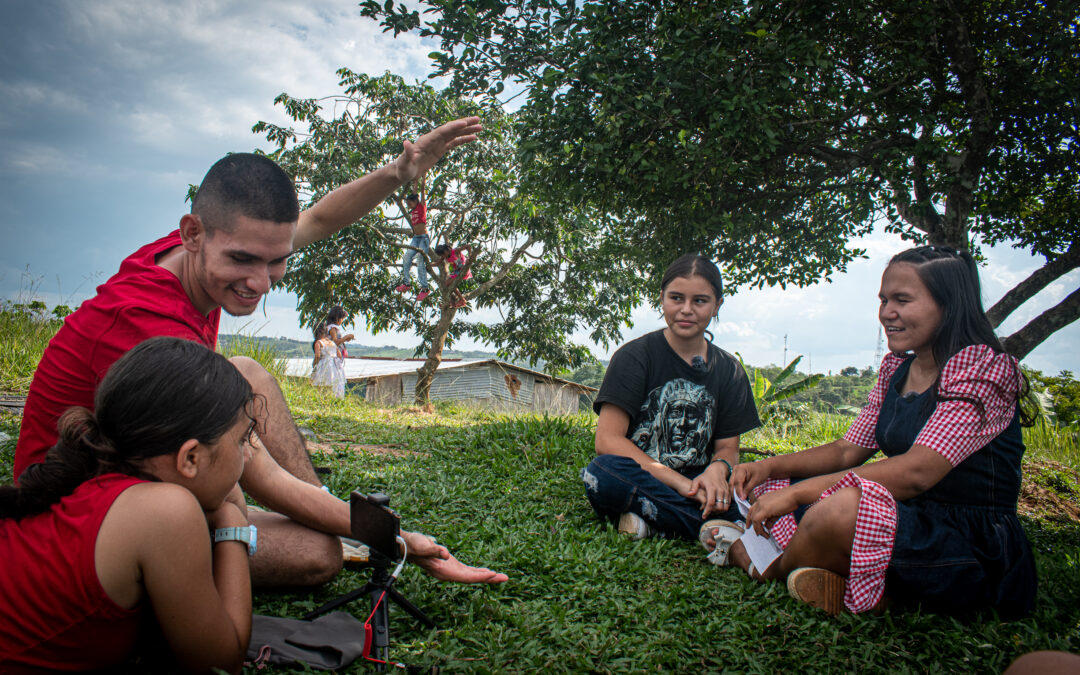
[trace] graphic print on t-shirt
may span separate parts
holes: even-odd
[[[687,466],[704,465],[708,460],[707,451],[713,428],[713,417],[716,406],[715,399],[706,388],[688,380],[679,378],[670,381],[650,392],[641,407],[638,418],[639,422],[630,437],[633,442],[649,456],[671,468],[677,469]]]

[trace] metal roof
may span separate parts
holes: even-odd
[[[350,357],[345,359],[345,372],[347,380],[360,380],[409,373],[413,373],[424,364],[425,359],[359,358]],[[463,359],[442,361],[439,366],[438,371],[492,363],[500,368],[528,373],[544,381],[556,382],[580,388],[589,391],[597,391],[595,388],[494,359]],[[286,376],[309,377],[312,370],[312,359],[292,358],[286,360]]]

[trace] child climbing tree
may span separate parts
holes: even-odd
[[[403,144],[448,119],[480,114],[484,128],[477,142],[457,148],[425,175],[426,224],[431,250],[414,246],[413,264],[425,269],[432,295],[423,298],[395,291],[402,278],[402,260],[414,231],[405,197],[420,190],[410,185],[360,221],[331,237],[297,251],[283,285],[298,294],[301,320],[310,325],[332,304],[341,304],[351,315],[364,317],[370,332],[409,331],[418,335],[417,355],[426,354],[414,394],[417,404],[428,404],[430,385],[444,347],[465,335],[495,347],[502,358],[545,363],[549,370],[575,368],[593,359],[587,348],[573,341],[573,335],[586,335],[600,345],[614,344],[641,296],[642,278],[613,254],[618,242],[606,240],[599,220],[586,210],[554,209],[534,199],[520,178],[511,119],[500,110],[484,109],[423,84],[410,85],[391,73],[376,78],[340,69],[342,94],[324,99],[295,99],[283,93],[276,100],[293,120],[307,127],[301,130],[260,122],[253,128],[279,146],[271,156],[297,181],[303,200],[314,201],[339,186],[389,162],[402,151]],[[440,244],[455,246],[464,241],[471,246],[459,265],[444,265],[433,249]],[[468,276],[471,280],[463,295],[459,287]]]

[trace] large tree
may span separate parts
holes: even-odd
[[[573,341],[573,334],[586,330],[594,342],[606,345],[615,341],[640,297],[641,277],[608,252],[612,247],[585,209],[551,208],[520,188],[512,121],[499,109],[484,108],[423,84],[410,85],[394,74],[373,77],[341,69],[342,94],[323,99],[296,99],[282,93],[277,101],[302,130],[260,122],[253,127],[279,147],[271,156],[297,180],[303,194],[311,203],[342,184],[386,164],[401,152],[403,141],[418,136],[449,119],[478,113],[484,127],[480,140],[453,150],[423,178],[432,248],[439,242],[474,247],[466,264],[475,277],[466,287],[438,264],[433,253],[417,256],[415,264],[426,265],[436,293],[425,301],[395,291],[410,233],[404,197],[421,186],[412,184],[357,223],[330,238],[301,249],[292,260],[283,284],[298,294],[301,320],[308,326],[322,319],[332,305],[340,304],[354,316],[363,316],[371,332],[402,331],[418,334],[417,354],[428,355],[419,373],[414,399],[421,404],[428,403],[430,385],[444,347],[465,334],[496,347],[504,358],[546,363],[549,369],[575,368],[593,359],[587,348]],[[460,309],[452,302],[452,291],[461,290],[469,306]],[[488,320],[468,320],[479,314]]]
[[[1047,0],[864,0],[748,2],[741,0],[679,1],[425,0],[423,12],[365,1],[363,11],[396,32],[414,30],[440,41],[434,74],[450,76],[457,91],[496,97],[512,92],[526,97],[518,117],[526,182],[546,188],[550,199],[601,204],[618,222],[630,254],[658,264],[678,251],[701,249],[723,260],[732,284],[813,283],[862,253],[847,244],[880,222],[911,240],[966,249],[1004,241],[1043,257],[1045,264],[989,310],[995,325],[1045,286],[1080,265],[1080,219],[1077,93],[1080,89],[1080,57],[1076,3]],[[1006,339],[1007,348],[1020,357],[1080,315],[1080,289]]]

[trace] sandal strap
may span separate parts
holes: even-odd
[[[725,520],[712,520],[703,525],[699,537],[704,545],[706,537],[712,538],[715,544],[707,559],[710,563],[721,567],[729,565],[728,554],[730,547],[743,535],[743,529],[736,524]]]

